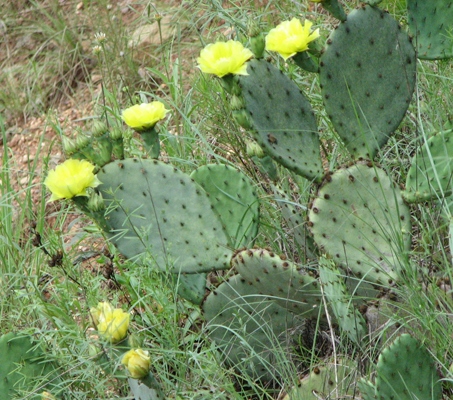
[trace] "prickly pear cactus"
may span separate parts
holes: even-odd
[[[227,268],[232,254],[227,247],[228,239],[220,220],[204,190],[186,175],[170,165],[154,160],[125,159],[111,163],[103,167],[97,175],[102,184],[98,188],[104,197],[107,208],[105,220],[110,228],[109,238],[127,258],[147,263],[161,269],[176,273],[195,273]]]
[[[2,361],[0,364],[0,392],[2,397],[6,399],[23,399],[39,386],[39,394],[45,389],[49,382],[53,381],[56,377],[54,365],[46,360],[46,356],[42,348],[34,342],[30,336],[11,332],[0,337],[0,353],[2,357]],[[37,393],[36,396],[26,397],[36,399],[41,398]]]
[[[403,118],[410,103],[415,83],[416,60],[414,49],[407,35],[390,15],[378,8],[367,5],[351,12],[348,16],[329,37],[325,50],[320,59],[320,79],[323,99],[327,113],[335,129],[354,158],[373,158],[377,152],[387,141],[390,135],[398,126]]]
[[[403,334],[396,339],[390,346],[384,349],[379,357],[376,369],[376,377],[374,386],[371,382],[363,380],[359,382],[359,387],[365,400],[377,399],[382,400],[392,399],[407,400],[424,399],[437,400],[442,398],[442,393],[441,386],[435,365],[431,356],[424,346],[414,338],[408,334]]]
[[[417,57],[423,59],[439,59],[453,57],[453,37],[452,33],[453,27],[453,5],[451,0],[432,0],[428,1],[418,0],[407,0],[407,7],[409,28],[415,39],[415,43],[417,50]]]
[[[304,318],[316,318],[323,313],[321,293],[317,280],[295,264],[281,257],[270,251],[263,249],[248,249],[240,252],[236,254],[231,263],[236,269],[247,284],[254,288],[256,293],[270,297],[273,300],[281,307]]]
[[[257,235],[259,223],[259,200],[256,194],[254,186],[251,180],[244,174],[240,171],[232,167],[221,164],[211,164],[200,167],[192,172],[191,176],[210,196],[210,200],[215,210],[220,216],[224,224],[225,230],[229,237],[229,245],[233,248],[250,247]]]
[[[352,271],[354,275],[367,281],[386,285],[396,280],[400,272],[401,258],[410,248],[410,235],[411,227],[409,210],[401,197],[401,193],[383,170],[371,164],[359,163],[350,167],[338,170],[326,178],[312,204],[309,214],[309,225],[316,243],[330,255],[336,263],[348,272]]]
[[[444,198],[453,193],[453,166],[451,162],[453,155],[453,130],[444,132],[440,132],[428,139],[419,149],[413,159],[407,176],[406,185],[406,190],[402,193],[405,200],[409,202],[419,202],[433,199]]]
[[[309,374],[301,379],[297,386],[290,391],[282,400],[309,400],[347,398],[353,398],[356,378],[357,374],[357,367],[356,363],[346,358],[342,358],[335,361],[330,361],[322,365],[314,367]]]
[[[204,298],[206,293],[208,273],[204,272],[199,273],[188,273],[174,274],[173,279],[176,285],[179,295],[193,304],[200,305]]]
[[[347,16],[338,0],[323,0],[319,3],[321,3],[323,7],[324,8],[328,11],[336,18],[342,21],[346,20]]]
[[[276,203],[280,208],[279,210],[283,220],[287,229],[287,237],[292,238],[300,256],[305,256],[305,259],[316,259],[316,247],[310,234],[307,226],[306,219],[307,210],[304,207],[293,202],[284,191],[273,185],[274,199]]]
[[[258,294],[255,287],[250,285],[240,274],[233,276],[208,295],[202,306],[210,336],[214,339],[225,358],[227,364],[234,367],[243,374],[245,373],[254,378],[266,381],[274,379],[279,376],[284,369],[279,363],[276,348],[287,348],[289,339],[289,333],[303,322],[265,295]]]
[[[253,122],[256,132],[252,132],[263,150],[271,156],[280,164],[310,180],[320,180],[323,173],[320,151],[320,145],[316,121],[311,105],[294,82],[287,77],[278,69],[271,64],[263,60],[251,60],[248,66],[248,76],[240,77],[240,84],[245,102],[245,107],[249,117]]]
[[[361,345],[364,338],[367,332],[365,320],[359,312],[354,306],[351,297],[344,282],[344,278],[333,261],[324,257],[320,257],[319,262],[319,277],[328,304],[332,310],[333,314],[341,329],[349,338],[353,342],[357,345]]]
[[[163,400],[166,398],[162,390],[160,385],[155,378],[153,374],[150,371],[147,376],[139,381],[136,379],[128,378],[128,382],[132,393],[133,393],[135,400]]]

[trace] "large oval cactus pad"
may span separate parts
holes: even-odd
[[[255,287],[250,285],[245,279],[238,274],[221,284],[216,290],[209,294],[202,305],[203,313],[207,321],[210,335],[218,345],[225,356],[228,364],[236,368],[242,374],[246,373],[255,379],[270,380],[280,375],[284,368],[278,364],[278,359],[276,352],[276,347],[281,348],[288,345],[288,339],[291,331],[301,324],[301,320],[265,296],[257,294]]]
[[[252,245],[258,232],[259,220],[259,200],[256,194],[253,182],[243,173],[237,169],[227,165],[221,164],[208,164],[200,167],[193,171],[190,176],[210,195],[210,200],[215,210],[219,215],[223,223],[226,232],[230,238],[230,244],[232,248],[238,248]]]
[[[374,385],[370,382],[363,379],[359,382],[359,388],[362,393],[364,400],[379,399],[397,399],[404,400],[421,399],[440,400],[442,397],[442,387],[433,358],[428,351],[419,341],[408,334],[402,334],[389,346],[384,349],[380,355],[378,361],[376,368],[376,376]]]
[[[407,0],[408,21],[410,30],[415,37],[415,43],[417,50],[417,56],[421,59],[439,59],[448,58],[453,56],[453,2],[450,0]]]
[[[398,127],[408,108],[414,88],[416,65],[415,51],[408,36],[391,16],[378,8],[367,5],[353,11],[348,16],[329,37],[325,51],[320,59],[320,79],[325,107],[335,129],[354,158],[373,158],[379,148],[386,143],[390,135]]]
[[[248,76],[239,77],[246,108],[257,132],[253,132],[257,141],[269,155],[273,157],[280,164],[310,180],[320,180],[323,172],[320,151],[320,144],[316,121],[311,105],[295,83],[286,76],[278,69],[271,64],[263,60],[251,60],[248,66]]]
[[[310,276],[306,270],[285,259],[268,250],[256,248],[241,251],[234,256],[231,263],[250,286],[255,287],[256,293],[262,294],[268,296],[280,306],[295,314],[305,318],[312,318],[317,319],[320,315],[323,317],[322,297],[318,282],[314,277]]]
[[[337,264],[367,281],[380,284],[386,284],[397,279],[401,265],[400,255],[410,249],[410,235],[411,227],[409,209],[402,199],[400,191],[383,170],[374,166],[360,163],[345,169],[340,169],[326,179],[312,204],[309,214],[309,224],[316,243],[333,257]]]
[[[106,221],[111,230],[109,233],[110,239],[127,258],[136,259],[153,265],[160,269],[175,272],[193,273],[228,268],[232,252],[227,247],[228,240],[221,222],[204,190],[187,175],[170,165],[154,160],[127,159],[111,163],[103,167],[97,176],[102,183],[99,187],[107,205]]]

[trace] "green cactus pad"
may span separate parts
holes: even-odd
[[[214,291],[208,295],[202,306],[203,314],[208,322],[207,326],[210,335],[215,341],[226,358],[226,363],[234,367],[243,374],[247,374],[255,379],[270,380],[278,376],[284,369],[279,363],[276,347],[283,348],[287,347],[290,332],[302,323],[294,315],[278,305],[267,297],[256,293],[256,289],[238,274],[225,281]]]
[[[128,378],[128,382],[131,390],[136,400],[164,400],[166,397],[163,392],[161,386],[150,371],[147,376],[139,380],[131,378]]]
[[[453,5],[451,0],[407,0],[407,6],[409,27],[411,32],[415,37],[415,43],[417,50],[417,57],[423,59],[439,59],[448,58],[453,56]]]
[[[444,132],[440,132],[428,139],[419,149],[413,159],[407,176],[406,185],[406,190],[402,193],[405,200],[409,202],[419,202],[434,199],[441,199],[453,193],[453,165],[451,161],[453,158],[453,130]]]
[[[414,49],[407,35],[389,14],[377,8],[367,5],[351,12],[348,16],[329,37],[326,48],[320,60],[320,79],[323,99],[327,113],[335,129],[354,158],[373,158],[378,150],[386,143],[389,137],[399,125],[405,114],[411,100],[415,82],[416,61]]]
[[[356,344],[360,345],[367,332],[366,323],[359,311],[355,308],[344,281],[344,277],[337,268],[333,261],[324,257],[320,257],[319,262],[319,277],[328,303],[340,327],[342,332],[346,333],[350,340]]]
[[[45,390],[49,382],[55,383],[56,373],[55,374],[56,366],[52,363],[46,360],[46,355],[42,348],[34,342],[31,336],[11,332],[0,337],[0,353],[2,357],[0,364],[0,392],[2,397],[6,399],[21,399],[25,398],[24,393],[29,394],[36,389],[36,395],[26,398],[36,399],[41,397],[38,394]]]
[[[408,400],[422,399],[439,400],[442,398],[442,389],[433,359],[424,346],[420,344],[417,340],[408,334],[403,334],[396,339],[390,346],[384,349],[379,357],[376,369],[376,373],[375,386],[366,381],[361,381],[359,387],[361,389],[364,400],[378,399],[383,400],[391,399]],[[375,396],[370,396],[372,391],[371,386],[374,386]]]
[[[227,247],[228,239],[220,220],[204,190],[185,174],[170,165],[154,160],[125,159],[111,163],[103,167],[97,175],[102,184],[98,188],[104,197],[106,205],[106,222],[110,229],[109,238],[127,258],[137,260],[171,272],[195,273],[227,268],[232,254]]]
[[[372,283],[387,284],[397,279],[401,265],[401,256],[410,249],[410,238],[411,226],[409,209],[403,201],[399,190],[383,170],[372,165],[359,163],[348,168],[340,169],[333,174],[328,176],[318,192],[309,212],[309,224],[316,243],[325,251],[331,255],[335,262],[348,271],[352,271],[354,275]]]
[[[345,358],[335,361],[328,362],[323,365],[317,366],[312,369],[309,375],[302,378],[296,387],[291,390],[282,400],[309,400],[347,398],[353,398],[357,371],[357,363]]]
[[[248,76],[240,76],[240,83],[247,110],[255,128],[254,134],[255,138],[262,148],[280,164],[310,180],[320,180],[323,173],[320,151],[320,144],[315,117],[310,104],[295,83],[288,78],[278,69],[271,64],[263,60],[253,60],[248,63]]]
[[[346,20],[347,16],[342,6],[338,1],[339,0],[322,0],[320,4],[336,18],[342,21]]]
[[[322,310],[322,301],[321,292],[317,280],[311,276],[305,271],[293,263],[282,258],[270,251],[263,249],[248,249],[240,252],[236,254],[231,263],[236,269],[247,284],[255,287],[255,293],[268,296],[280,306],[302,317],[309,318],[317,318]]]
[[[273,185],[272,187],[274,194],[274,200],[280,208],[280,212],[287,229],[287,236],[293,239],[299,253],[304,255],[306,259],[316,259],[316,247],[307,227],[306,218],[307,209],[291,201],[287,194],[283,190],[278,187]]]
[[[238,248],[252,245],[255,238],[258,232],[259,218],[259,200],[256,194],[253,182],[244,174],[235,168],[225,165],[215,164],[211,164],[200,167],[192,172],[191,176],[210,196],[211,203],[223,222],[226,233],[230,236],[229,245],[233,248]]]
[[[174,274],[174,278],[176,282],[178,290],[178,294],[185,299],[196,305],[200,305],[204,298],[206,293],[207,273],[193,273],[189,274],[180,274],[178,275]]]

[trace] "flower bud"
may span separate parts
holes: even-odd
[[[62,136],[62,141],[63,149],[66,155],[70,156],[74,154],[77,150],[76,141],[66,136]]]
[[[44,400],[56,400],[56,399],[51,393],[47,391],[43,391],[41,394],[41,399]]]
[[[79,150],[85,149],[90,143],[90,138],[84,134],[83,133],[79,133],[77,136],[76,141],[76,149]]]
[[[139,379],[145,377],[149,373],[151,361],[149,356],[149,352],[139,349],[133,349],[124,354],[122,360],[122,364],[126,366],[129,372],[131,377],[135,379]]]
[[[245,110],[243,109],[241,110],[233,110],[232,113],[233,117],[238,124],[245,129],[250,129],[252,128],[252,124]]]
[[[246,143],[246,153],[251,157],[255,156],[259,158],[263,158],[264,156],[265,155],[263,150],[259,144],[254,141],[249,141],[249,139]]]
[[[245,108],[245,104],[244,100],[240,97],[232,94],[230,102],[230,106],[232,110],[240,110],[244,108]]]
[[[109,134],[112,140],[119,140],[123,138],[123,131],[121,127],[115,126],[110,129]]]
[[[99,137],[103,135],[103,134],[107,132],[107,126],[104,122],[100,121],[96,121],[93,125],[91,131],[93,137]]]
[[[96,193],[92,192],[90,196],[88,202],[87,207],[94,212],[98,212],[104,210],[105,210],[105,205],[103,197],[101,193]]]

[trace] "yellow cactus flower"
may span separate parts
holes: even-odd
[[[164,118],[166,113],[170,111],[165,108],[164,104],[158,101],[154,101],[150,103],[144,103],[137,105],[132,106],[122,111],[122,118],[125,123],[130,127],[138,131],[152,128],[158,121]]]
[[[126,366],[129,372],[131,377],[135,379],[139,379],[145,377],[148,373],[150,369],[151,360],[148,352],[140,349],[133,349],[124,354],[122,360],[122,364]]]
[[[113,307],[107,302],[99,302],[97,306],[95,307],[90,308],[90,313],[95,327],[97,327],[101,319],[105,319],[105,315],[109,315],[114,312],[113,311]]]
[[[41,394],[41,399],[44,400],[56,400],[56,399],[51,393],[47,391],[43,391]]]
[[[129,313],[125,312],[121,309],[114,309],[108,302],[100,302],[97,307],[90,309],[90,312],[98,331],[101,335],[112,343],[116,343],[121,341],[127,336],[127,332],[129,325],[129,321],[130,317]]]
[[[244,47],[240,42],[230,40],[226,42],[217,42],[206,46],[200,53],[200,57],[197,58],[198,66],[202,72],[215,75],[221,77],[231,74],[242,75],[248,75],[246,62],[253,57],[252,51]]]
[[[48,189],[51,191],[52,195],[49,201],[54,201],[60,199],[69,199],[78,196],[88,196],[86,189],[90,187],[96,187],[101,183],[93,172],[95,166],[85,160],[69,159],[59,165],[53,170],[49,172],[47,177],[44,182]]]
[[[311,21],[305,20],[304,26],[299,19],[294,18],[290,21],[285,21],[281,23],[275,28],[270,30],[266,38],[266,50],[278,52],[285,60],[295,55],[296,53],[306,51],[308,48],[309,43],[319,37],[319,29],[317,29],[311,33],[310,32],[312,25],[313,25]]]

